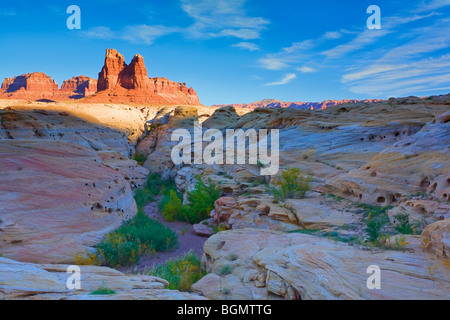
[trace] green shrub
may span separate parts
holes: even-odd
[[[112,267],[124,266],[134,264],[139,262],[140,255],[151,252],[166,251],[171,249],[176,246],[178,242],[178,238],[175,232],[158,222],[151,219],[140,210],[137,215],[132,219],[126,222],[120,227],[108,235],[101,243],[97,245],[97,250],[102,258],[103,264]]]
[[[273,191],[275,198],[279,198],[283,199],[290,198],[303,198],[307,192],[311,190],[311,186],[310,185],[313,178],[309,175],[305,175],[301,173],[299,169],[295,168],[286,168],[281,174],[281,178],[274,181],[276,186]]]
[[[168,260],[167,262],[149,270],[143,273],[150,275],[159,277],[168,281],[169,283],[168,288],[173,290],[188,291],[191,289],[191,285],[201,279],[206,274],[202,270],[201,265],[201,261],[193,251],[190,251],[178,259]]]
[[[178,195],[177,195],[176,191],[172,189],[169,193],[169,197],[167,200],[163,198],[162,203],[163,203],[162,214],[167,221],[173,221],[182,220],[182,210],[183,208],[182,201]]]
[[[116,294],[116,292],[115,291],[108,288],[104,282],[103,282],[101,286],[97,289],[91,292],[90,295],[109,295]]]
[[[147,160],[147,156],[144,155],[139,153],[135,153],[132,157],[133,160],[137,161],[138,164],[142,166],[146,161]]]
[[[143,184],[142,187],[136,190],[134,196],[138,208],[143,208],[145,205],[154,200],[155,197],[160,194],[162,190],[166,188],[166,186],[174,182],[167,180],[162,180],[160,174],[156,173],[151,173]]]
[[[184,214],[187,221],[192,224],[197,223],[208,218],[209,218],[210,213],[214,208],[214,204],[217,199],[221,196],[221,188],[213,183],[212,183],[211,179],[208,179],[208,184],[204,183],[199,176],[196,176],[197,182],[194,189],[190,192],[188,192],[187,197],[189,204],[187,209]]]
[[[386,213],[391,207],[381,207],[366,205],[360,205],[360,207],[364,208],[367,213],[366,228],[366,232],[368,233],[370,242],[375,245],[384,245],[384,240],[382,239],[384,235],[383,230],[385,226],[389,221],[388,217]]]
[[[215,201],[220,197],[221,193],[220,187],[216,185],[209,179],[207,184],[204,183],[199,176],[196,176],[197,182],[194,189],[190,192],[188,192],[187,197],[189,204],[187,205],[182,205],[182,197],[176,191],[175,186],[170,186],[166,191],[159,205],[159,207],[163,215],[167,220],[172,221],[176,220],[185,221],[192,224],[198,223],[208,218],[211,211],[213,210]]]
[[[396,224],[395,228],[399,233],[404,234],[411,234],[415,233],[415,231],[409,220],[409,215],[405,214],[398,214],[393,217],[397,220],[397,226]]]

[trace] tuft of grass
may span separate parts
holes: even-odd
[[[234,261],[236,260],[240,257],[235,253],[230,253],[227,258],[229,259],[227,260]]]
[[[340,202],[344,199],[343,197],[332,194],[327,194],[327,196],[334,199],[339,202]]]
[[[232,267],[231,265],[224,265],[220,270],[220,274],[223,276],[227,275],[231,273],[233,268]]]
[[[181,257],[177,259],[168,260],[167,262],[144,272],[146,274],[162,278],[169,282],[168,288],[172,290],[186,291],[190,291],[192,284],[198,281],[206,274],[201,267],[201,262],[197,255],[192,250]]]
[[[115,291],[110,289],[106,286],[105,282],[103,282],[101,286],[97,289],[91,292],[90,295],[112,295],[117,293]]]

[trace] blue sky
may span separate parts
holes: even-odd
[[[285,101],[321,101],[329,99],[364,98],[387,98],[394,96],[446,94],[450,92],[450,0],[383,1],[379,0],[338,1],[326,0],[305,1],[299,0],[173,0],[143,1],[127,0],[66,1],[58,0],[41,2],[24,0],[4,2],[0,6],[0,79],[34,71],[44,72],[61,84],[63,80],[81,74],[96,78],[103,64],[105,48],[119,49],[129,63],[135,53],[143,54],[150,77],[161,76],[193,86],[204,104],[248,103],[266,98],[274,98]],[[70,30],[66,28],[67,7],[74,4],[81,8],[81,30]],[[368,6],[374,4],[381,8],[381,30],[369,30],[366,25]]]

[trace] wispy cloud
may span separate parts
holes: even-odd
[[[253,43],[249,42],[241,42],[232,45],[233,47],[237,47],[245,50],[252,51],[257,51],[262,49],[257,45]]]
[[[296,75],[292,73],[287,73],[282,79],[278,81],[265,84],[267,86],[275,86],[284,85],[288,83],[297,78],[297,76]]]
[[[176,27],[169,27],[161,25],[138,25],[134,26],[129,26],[125,28],[125,32],[122,33],[121,37],[123,40],[127,40],[133,43],[144,43],[149,45],[153,44],[156,39],[163,36],[174,33],[181,32],[181,29]]]
[[[426,92],[438,88],[448,88],[450,84],[450,55],[448,51],[450,44],[450,20],[437,10],[450,5],[450,0],[433,0],[431,1],[421,1],[410,8],[389,16],[382,16],[382,30],[370,30],[364,27],[351,28],[325,32],[322,36],[315,39],[310,39],[294,42],[288,47],[281,48],[278,52],[266,54],[258,60],[261,68],[271,70],[294,70],[301,73],[306,74],[322,70],[332,70],[341,75],[341,84],[351,92],[357,94],[383,97],[414,94],[418,92]],[[284,79],[266,85],[278,85],[285,84],[292,80],[287,76],[295,73],[285,74]]]
[[[307,66],[303,66],[299,68],[296,68],[296,70],[302,73],[313,73],[317,71],[317,70],[311,67]]]
[[[428,91],[432,88],[446,88],[450,83],[450,54],[439,54],[440,50],[450,47],[450,39],[447,34],[450,34],[450,19],[442,19],[427,27],[412,31],[413,34],[420,34],[402,45],[393,48],[387,51],[383,56],[369,64],[354,68],[344,73],[341,79],[342,83],[349,86],[350,91],[354,93],[375,95],[390,96],[407,94],[411,94],[415,92]]]
[[[112,30],[105,26],[100,26],[89,29],[83,33],[85,36],[96,39],[119,39],[129,41],[133,43],[144,43],[150,45],[154,43],[157,38],[172,34],[182,34],[185,38],[210,39],[223,37],[236,38],[242,40],[251,40],[261,38],[261,33],[270,22],[262,17],[253,17],[248,15],[244,7],[246,0],[181,0],[181,10],[195,21],[190,26],[186,27],[159,25],[150,25],[144,24],[127,26],[120,30]],[[258,50],[256,45],[251,46],[245,42],[240,42],[244,44],[236,46],[250,50]]]
[[[289,66],[287,60],[281,57],[277,57],[272,55],[267,55],[266,57],[258,59],[261,66],[265,69],[270,70],[281,70],[286,68]]]
[[[89,38],[96,39],[100,39],[107,40],[114,39],[116,36],[115,32],[113,32],[109,27],[101,26],[97,26],[99,27],[94,27],[82,32],[83,35]]]
[[[194,19],[194,23],[186,29],[186,34],[192,37],[199,38],[221,37],[225,36],[234,37],[246,40],[259,38],[261,32],[270,22],[262,17],[252,17],[248,15],[244,7],[246,0],[181,0],[183,10],[189,16]]]
[[[261,67],[268,70],[281,70],[286,69],[290,67],[294,64],[300,61],[304,61],[309,59],[313,53],[312,54],[312,50],[316,48],[322,44],[328,41],[334,41],[339,38],[337,34],[341,35],[341,33],[336,31],[331,31],[324,34],[316,39],[309,39],[293,43],[289,46],[282,49],[275,53],[266,54],[266,55],[258,60]]]
[[[450,6],[450,0],[428,0],[426,1],[422,1],[414,11],[417,12],[423,12],[435,10],[448,6]]]
[[[397,16],[385,17],[383,20],[382,29],[378,30],[373,30],[365,29],[360,33],[353,39],[347,43],[339,45],[331,49],[323,51],[322,54],[330,58],[335,58],[340,57],[346,54],[355,52],[355,51],[363,49],[369,45],[373,44],[381,38],[393,32],[401,25],[413,22],[419,20],[431,17],[438,13],[433,13],[428,14],[424,15],[402,16]]]

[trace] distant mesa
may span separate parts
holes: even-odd
[[[383,101],[379,99],[374,99],[358,100],[354,99],[336,100],[329,100],[321,102],[285,102],[275,99],[266,99],[251,103],[219,105],[214,105],[211,107],[217,107],[219,108],[227,106],[232,106],[236,108],[245,108],[249,109],[266,108],[288,108],[301,109],[318,110],[322,110],[332,106],[349,103],[373,103]]]
[[[135,55],[130,64],[126,64],[123,55],[113,49],[107,49],[104,66],[98,76],[98,80],[81,75],[64,81],[60,89],[54,80],[44,73],[35,72],[5,79],[0,90],[0,98],[20,99],[42,101],[50,100],[55,101],[64,101],[78,99],[83,99],[83,102],[104,103],[108,102],[117,103],[129,103],[159,105],[201,105],[198,96],[193,88],[187,88],[186,83],[179,83],[163,78],[149,78],[143,58],[140,54]]]

